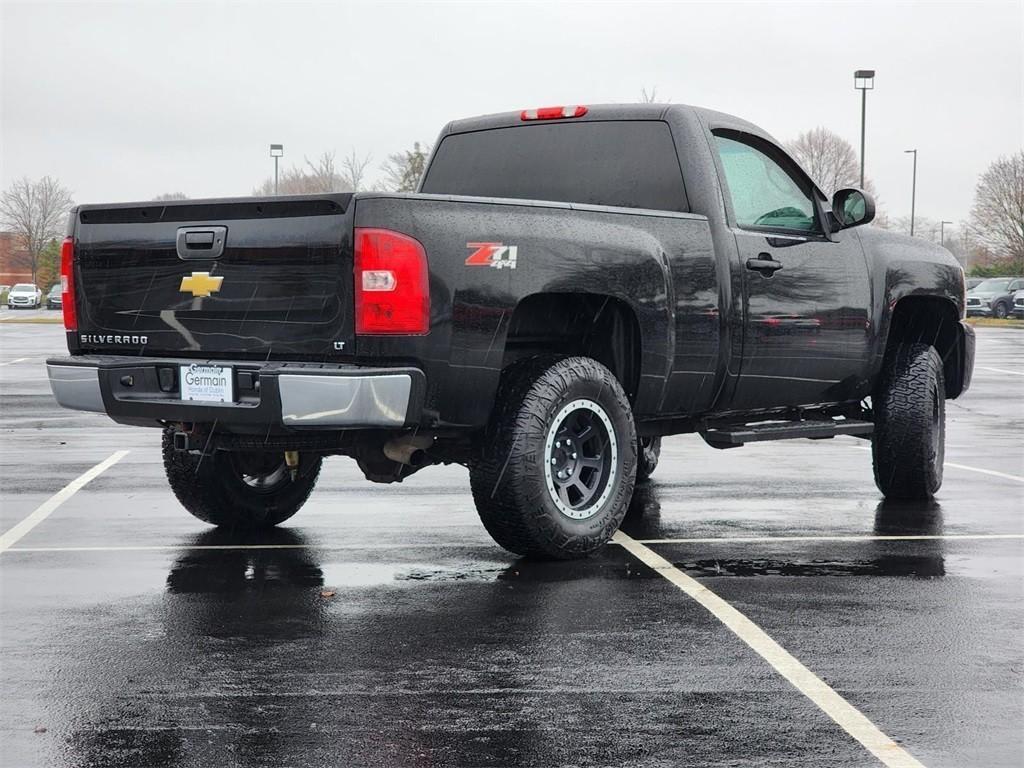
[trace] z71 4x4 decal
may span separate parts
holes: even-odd
[[[467,248],[474,249],[473,253],[467,258],[465,264],[469,266],[488,266],[500,269],[502,268],[515,269],[517,265],[517,246],[498,243],[467,243]]]

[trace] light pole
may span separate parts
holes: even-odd
[[[866,115],[866,91],[873,89],[873,82],[875,74],[875,70],[856,70],[854,73],[855,85],[855,89],[861,90],[862,94],[861,139],[860,164],[860,187],[863,188],[865,184],[865,137]]]
[[[912,203],[910,229],[910,236],[914,235],[915,206],[916,204],[916,181],[917,149],[905,150],[905,153],[909,153],[913,154],[913,165],[912,188]]]
[[[949,224],[953,224],[953,222],[944,220],[940,222],[940,245],[944,246],[944,229],[945,225]]]
[[[274,158],[274,166],[275,170],[274,177],[274,195],[278,196],[278,164],[279,158],[283,156],[283,144],[270,144],[270,156]]]

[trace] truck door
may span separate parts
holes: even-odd
[[[730,225],[736,237],[743,288],[744,328],[739,379],[728,409],[743,410],[839,402],[864,396],[858,389],[866,377],[870,347],[870,291],[866,262],[855,230],[846,230],[828,236],[823,221],[823,210],[813,184],[782,150],[762,138],[730,130],[714,132]]]

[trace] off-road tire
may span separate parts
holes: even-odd
[[[499,545],[517,554],[536,559],[576,559],[586,557],[604,545],[614,534],[626,514],[633,491],[637,463],[635,427],[629,401],[618,380],[607,368],[591,358],[543,356],[523,360],[505,370],[488,427],[476,459],[470,465],[470,481],[475,504],[485,528]],[[613,426],[603,452],[608,451],[608,468],[601,494],[582,512],[588,516],[577,520],[560,510],[545,471],[549,459],[549,439],[559,424],[555,422],[560,413],[583,401],[597,404]],[[586,406],[577,406],[586,414]]]
[[[258,490],[245,483],[238,467],[239,456],[225,451],[216,451],[206,456],[173,450],[173,430],[165,428],[162,440],[163,463],[170,487],[181,504],[195,517],[213,525],[235,529],[252,530],[272,527],[292,517],[303,505],[316,485],[323,457],[313,453],[301,453],[296,477],[292,479],[287,472],[282,480],[269,489]],[[275,453],[283,461],[283,454]]]
[[[638,445],[637,449],[638,455],[636,477],[636,483],[645,482],[651,477],[658,465],[660,457],[661,441],[661,436],[645,438],[638,438]]]
[[[873,398],[875,428],[872,440],[874,476],[877,487],[888,499],[929,500],[941,486],[943,474],[945,425],[945,397],[942,360],[934,347],[923,343],[903,343],[887,352],[877,393]]]

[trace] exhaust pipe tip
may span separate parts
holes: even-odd
[[[410,466],[414,468],[419,468],[430,462],[425,449],[430,447],[433,443],[434,439],[432,435],[412,435],[396,438],[385,443],[383,447],[383,453],[389,459],[398,463]]]

